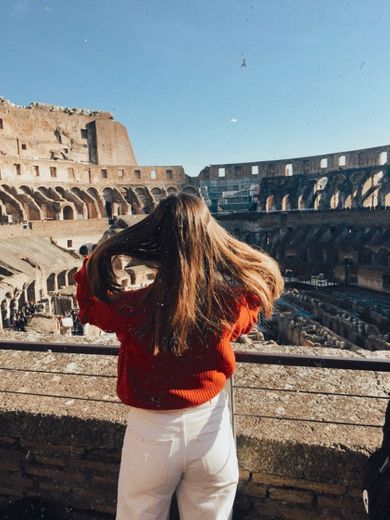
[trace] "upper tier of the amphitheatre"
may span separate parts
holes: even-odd
[[[120,123],[115,121],[111,113],[71,108],[65,108],[47,104],[33,103],[25,107],[15,105],[0,97],[0,156],[38,160],[58,160],[107,165],[116,165],[133,166],[137,164],[136,160],[126,128]]]

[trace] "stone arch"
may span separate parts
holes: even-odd
[[[315,210],[319,210],[321,206],[322,193],[321,192],[317,192],[313,199],[313,207]]]
[[[36,294],[36,283],[34,279],[33,281],[28,284],[27,289],[27,299],[29,302],[33,302],[37,301]]]
[[[49,195],[49,191],[48,187],[44,186],[40,186],[37,188],[37,192],[38,191],[44,194],[45,196],[50,198]]]
[[[118,216],[120,214],[125,215],[129,214],[129,209],[131,214],[131,204],[129,208],[129,205],[127,201],[120,191],[116,188],[114,188],[114,200],[117,205],[117,212]]]
[[[142,187],[138,187],[134,190],[142,206],[145,213],[150,213],[152,209],[153,209],[149,200],[149,195],[146,189]]]
[[[324,190],[327,186],[329,181],[328,177],[324,176],[325,177],[320,177],[317,181],[315,185],[315,191],[321,190],[320,191]]]
[[[64,198],[65,191],[66,191],[64,187],[62,186],[57,186],[54,188],[57,193],[62,197],[60,198]]]
[[[368,208],[376,208],[379,204],[379,186],[365,196],[362,201],[362,206]]]
[[[146,193],[144,188],[140,187],[136,187],[134,191],[136,191],[135,192],[139,198],[142,204],[146,202]]]
[[[75,209],[77,214],[80,218],[84,218],[86,215],[86,208],[83,200],[73,192],[70,191],[62,186],[55,186],[55,190],[61,197],[64,201],[68,201]],[[65,215],[64,218],[65,220]],[[76,217],[71,217],[74,218]]]
[[[40,191],[45,193],[47,197],[55,201],[61,202],[63,200],[60,194],[51,186],[48,187],[44,186],[40,186],[39,189]]]
[[[377,171],[365,179],[362,189],[361,194],[363,199],[373,191],[379,187],[382,179],[383,177],[383,171]]]
[[[125,198],[127,202],[131,207],[132,211],[132,213],[137,214],[142,214],[142,203],[138,195],[132,188],[128,187],[124,189],[126,189],[126,193]]]
[[[306,209],[306,206],[303,194],[300,194],[298,198],[298,202],[297,207],[298,205],[298,210],[302,210]]]
[[[340,207],[341,201],[340,194],[340,190],[335,190],[333,194],[331,195],[330,200],[330,208],[333,209],[337,209]]]
[[[291,210],[291,206],[289,194],[286,194],[282,199],[281,203],[281,207],[282,211],[286,211]]]
[[[344,204],[344,208],[347,209],[351,209],[352,207],[352,194],[348,194],[346,198]]]
[[[107,204],[111,202],[111,215],[114,216],[118,215],[118,209],[116,204],[115,203],[115,196],[113,188],[111,186],[107,186],[102,189],[102,197],[104,201],[104,211],[103,215],[107,217],[109,216],[107,213]]]
[[[173,186],[169,186],[171,187],[168,187],[166,191],[167,191],[167,194],[176,193],[178,192],[177,188]]]
[[[375,186],[383,180],[384,175],[382,170],[376,172],[372,175],[373,185]]]
[[[98,191],[95,187],[91,186],[87,188],[87,193],[97,200],[100,198],[101,198]]]
[[[187,185],[181,191],[185,193],[188,193],[194,195],[199,196],[198,191],[195,187]]]
[[[34,191],[33,188],[27,185],[20,185],[19,188],[23,193],[30,195],[32,195],[33,191]]]
[[[48,293],[49,291],[53,292],[53,291],[57,290],[57,281],[55,273],[52,273],[48,276],[47,281],[47,289]]]
[[[62,286],[66,287],[68,285],[67,280],[67,271],[65,270],[58,273],[57,278],[57,287],[59,288]]]
[[[361,195],[364,197],[372,188],[373,184],[373,180],[371,176],[367,178],[366,178],[362,186]]]
[[[347,179],[346,175],[341,173],[338,173],[332,177],[333,184],[337,186],[339,186],[345,183]]]
[[[266,206],[265,204],[266,210],[267,212],[274,211],[276,210],[275,203],[274,195],[269,195],[266,200]]]
[[[153,187],[151,190],[151,193],[156,203],[159,203],[162,198],[164,198],[164,194],[161,188],[157,187]]]
[[[59,209],[59,203],[55,201],[47,196],[45,190],[36,189],[30,194],[40,208],[42,212],[42,219],[55,219]]]
[[[68,276],[68,285],[75,285],[76,283],[74,276],[78,269],[76,267],[72,269],[68,272],[67,278]]]
[[[41,220],[43,215],[42,209],[40,207],[32,197],[32,189],[25,185],[21,185],[23,186],[9,188],[9,192],[15,199],[19,201],[23,208],[26,216],[26,220]]]
[[[68,205],[67,205],[62,208],[63,215],[63,219],[66,220],[73,220],[74,218],[74,211],[72,207]]]
[[[6,214],[12,218],[12,222],[20,222],[26,220],[26,214],[24,209],[22,205],[9,191],[10,187],[8,185],[2,184],[0,191],[0,199],[3,204],[4,208],[5,208]]]
[[[102,198],[99,193],[97,189],[94,187],[91,186],[87,188],[87,192],[96,202],[98,206],[100,212],[100,216],[104,214],[104,206]]]
[[[87,218],[91,219],[92,218],[99,218],[99,214],[97,206],[97,202],[93,199],[91,195],[83,190],[76,186],[73,186],[70,191],[75,194],[83,201],[87,208]]]

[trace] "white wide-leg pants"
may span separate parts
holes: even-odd
[[[181,520],[228,520],[230,517],[238,481],[238,467],[235,444],[233,438],[227,397],[224,391],[208,402],[199,406],[179,410],[159,411],[130,408],[122,452],[118,489],[117,515],[115,520],[167,520],[172,496],[175,491]]]

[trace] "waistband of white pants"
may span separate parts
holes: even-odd
[[[196,413],[196,412],[207,409],[211,409],[219,407],[223,407],[227,404],[228,400],[228,396],[226,390],[224,389],[210,400],[200,405],[193,406],[185,408],[160,410],[156,409],[146,409],[134,407],[130,407],[130,413],[132,411],[141,413],[144,412],[148,414],[169,415],[176,415]]]

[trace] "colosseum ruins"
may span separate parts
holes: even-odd
[[[152,211],[161,198],[172,192],[186,191],[202,197],[221,224],[236,237],[277,257],[284,273],[286,289],[270,322],[261,319],[252,334],[238,338],[234,351],[286,356],[315,357],[315,367],[238,363],[234,383],[234,424],[241,477],[235,507],[235,518],[242,520],[281,518],[345,520],[365,520],[361,496],[361,478],[367,456],[381,444],[384,411],[388,400],[388,374],[380,372],[322,368],[317,356],[336,357],[338,361],[380,363],[382,371],[390,349],[390,193],[389,157],[390,145],[301,158],[206,166],[197,177],[187,176],[182,166],[138,165],[125,127],[108,113],[38,104],[21,107],[0,99],[0,279],[1,379],[0,448],[3,466],[0,476],[0,514],[34,504],[54,512],[50,518],[81,520],[111,520],[115,517],[116,484],[127,411],[115,394],[117,339],[111,335],[93,337],[93,329],[79,337],[56,336],[54,325],[74,303],[74,274],[81,264],[81,252],[109,234],[134,223]],[[38,325],[24,333],[10,330],[9,316],[33,302],[39,303],[44,310],[33,315]],[[154,279],[143,265],[125,261],[116,266],[124,286],[144,285]],[[107,201],[111,202],[112,215],[106,215]],[[108,217],[113,223],[108,230]]]
[[[283,342],[351,348],[357,345],[368,349],[387,348],[390,319],[390,181],[389,167],[390,145],[300,158],[207,166],[195,177],[188,176],[181,165],[138,165],[126,128],[106,112],[66,108],[36,103],[21,107],[0,99],[0,233],[3,243],[0,260],[0,300],[8,305],[19,306],[28,301],[50,301],[59,291],[74,284],[73,274],[80,264],[79,250],[82,245],[99,241],[107,227],[105,199],[111,200],[113,219],[129,225],[153,210],[160,199],[170,193],[184,191],[201,196],[224,227],[240,239],[268,251],[277,258],[283,268],[288,290],[280,303],[272,335]],[[127,272],[130,284],[138,283],[145,273],[133,265]],[[339,319],[329,319],[334,313]]]

